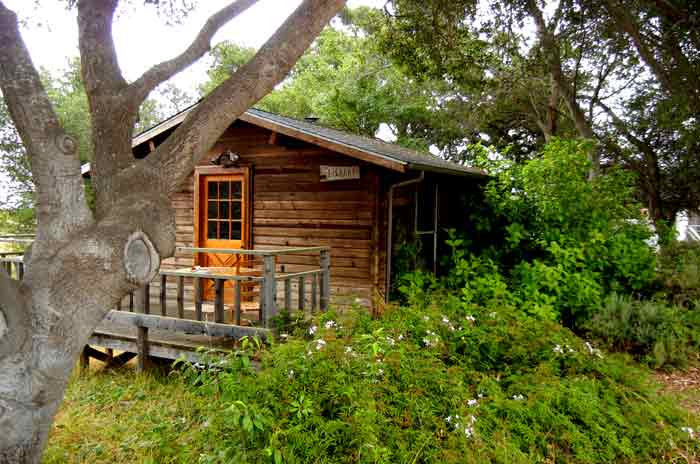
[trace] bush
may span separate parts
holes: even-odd
[[[543,290],[552,298],[568,293],[572,288],[579,294],[572,299],[560,301],[561,305],[553,310],[576,319],[600,303],[594,294],[599,291],[604,295],[611,291],[650,294],[656,281],[656,252],[648,243],[653,231],[640,214],[641,206],[634,201],[634,180],[629,173],[614,168],[592,180],[587,177],[590,164],[585,156],[591,148],[587,142],[555,140],[546,145],[540,157],[521,165],[513,164],[502,167],[496,179],[487,187],[487,199],[499,216],[496,221],[510,223],[505,229],[506,243],[499,254],[499,260],[505,267],[517,268],[518,279],[527,281],[527,274],[561,274]],[[550,288],[561,283],[570,288]],[[582,274],[582,280],[571,274]],[[566,321],[575,324],[576,320]]]
[[[697,352],[700,345],[700,316],[697,312],[652,301],[640,301],[614,294],[607,297],[601,310],[594,315],[588,326],[591,333],[602,340],[608,349],[632,353],[640,360],[655,368],[676,366],[681,367],[686,366],[690,357]]]
[[[431,295],[432,304],[407,306],[387,311],[382,320],[373,320],[360,309],[341,318],[331,313],[323,315],[308,328],[285,337],[289,341],[255,354],[261,369],[252,369],[251,352],[241,351],[209,369],[190,365],[182,374],[199,394],[212,400],[206,417],[211,448],[202,453],[199,462],[370,462],[374,463],[551,462],[647,462],[680,452],[697,453],[697,445],[681,428],[689,425],[684,415],[650,386],[644,371],[615,356],[604,355],[556,323],[543,321],[514,312],[510,306],[486,308],[465,302],[461,297],[442,292]]]
[[[681,242],[671,242],[663,247],[659,256],[659,276],[662,285],[670,301],[675,304],[690,308],[697,308],[700,298],[700,247],[697,243]]]

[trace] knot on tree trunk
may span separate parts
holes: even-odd
[[[148,236],[143,231],[136,231],[129,236],[124,248],[124,262],[127,278],[130,282],[139,285],[144,285],[150,282],[155,276],[158,271],[160,264],[160,260],[158,252]]]
[[[69,135],[65,133],[61,133],[55,137],[55,143],[57,147],[64,155],[71,156],[75,154],[77,150],[77,142],[74,138]]]

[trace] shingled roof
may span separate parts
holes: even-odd
[[[420,170],[440,172],[453,175],[486,176],[484,171],[448,161],[429,153],[423,153],[373,138],[357,135],[323,126],[312,122],[296,119],[257,109],[251,108],[240,116],[241,120],[322,146],[376,164],[402,171],[411,170]],[[136,136],[131,146],[136,146],[148,141],[159,134],[180,124],[196,106],[195,104]]]

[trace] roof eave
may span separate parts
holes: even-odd
[[[409,163],[407,167],[410,170],[432,172],[436,173],[468,177],[482,177],[486,178],[490,177],[487,173],[481,170],[473,169],[455,169],[419,163]]]

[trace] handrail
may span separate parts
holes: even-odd
[[[314,247],[304,247],[280,249],[240,249],[218,248],[186,247],[177,247],[177,251],[185,251],[197,253],[236,254],[258,256],[268,256],[294,254],[309,253],[316,252],[329,251],[331,247],[325,246],[316,246]]]
[[[282,280],[289,279],[297,277],[301,277],[309,275],[319,274],[323,272],[321,268],[306,271],[302,271],[291,273],[283,273],[276,276],[276,280]]]
[[[215,274],[204,271],[184,271],[162,270],[158,274],[162,276],[185,277],[194,277],[221,280],[228,280],[249,282],[254,281],[262,281],[263,277],[252,276],[230,275]]]
[[[306,278],[310,276],[311,290],[311,306],[312,312],[317,306],[322,311],[327,310],[330,300],[330,247],[320,246],[273,250],[216,249],[206,248],[178,247],[178,250],[186,250],[196,252],[208,252],[255,255],[263,257],[262,276],[211,273],[206,270],[159,270],[156,282],[160,279],[161,316],[166,316],[167,294],[166,289],[168,277],[177,277],[177,312],[179,318],[184,318],[184,294],[185,278],[192,278],[194,287],[195,318],[201,321],[203,317],[203,280],[213,280],[215,291],[214,311],[216,323],[224,321],[224,282],[234,281],[234,314],[236,325],[240,324],[242,307],[241,302],[242,284],[260,285],[259,301],[260,305],[260,320],[267,327],[278,312],[277,295],[277,283],[284,282],[284,308],[292,310],[291,291],[292,279],[298,280],[298,310],[305,310],[305,292]],[[319,267],[311,270],[287,273],[276,271],[276,259],[278,255],[319,252]],[[23,255],[5,256],[0,255],[0,262],[11,277],[22,280],[25,272],[24,259]],[[150,282],[138,290],[143,305],[141,309],[145,314],[150,312]],[[135,310],[135,291],[129,298],[129,311]],[[119,302],[116,309],[120,310],[123,302]]]

